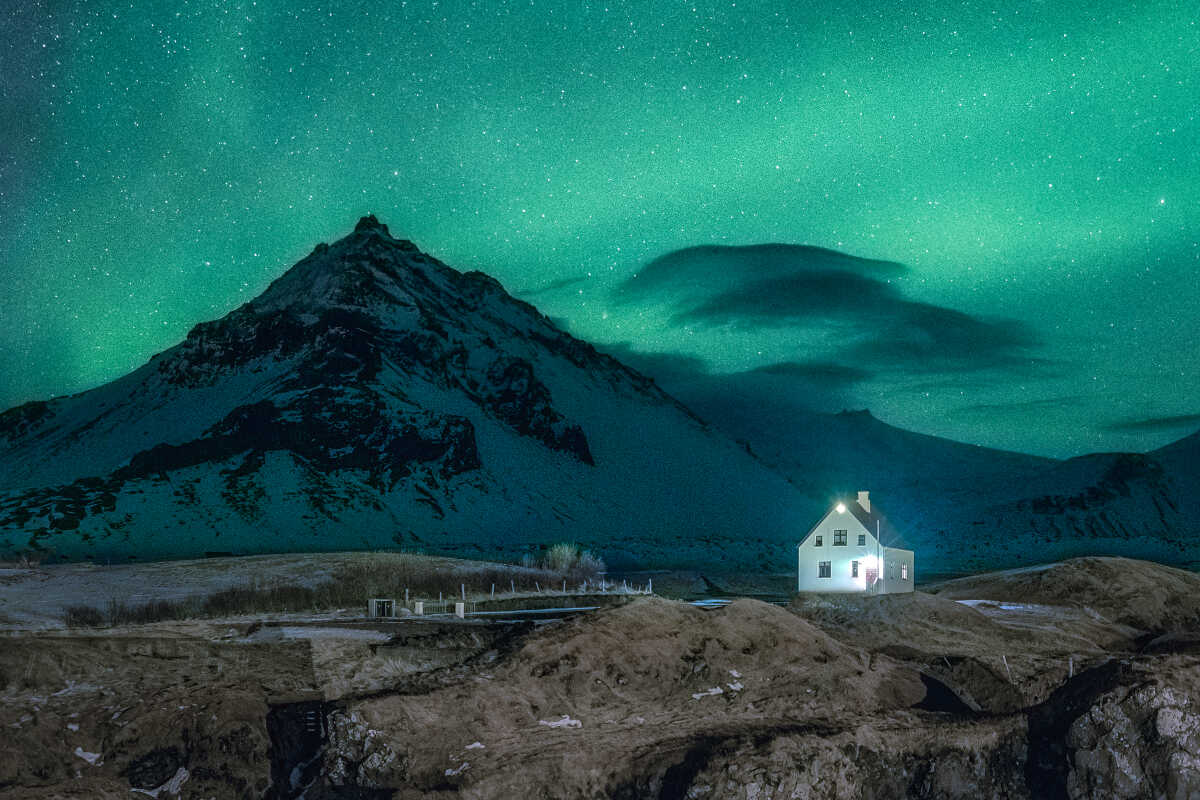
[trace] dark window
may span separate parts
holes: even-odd
[[[852,574],[853,579],[859,577],[859,561],[855,560],[851,562]]]
[[[848,530],[838,530],[834,529],[834,537],[833,546],[846,546],[847,544]]]
[[[820,534],[815,537],[815,545],[813,546],[819,547],[823,546],[823,538]]]
[[[821,561],[818,565],[818,578],[831,578],[831,561]]]
[[[866,545],[866,534],[858,534],[857,541],[857,545],[861,547]]]

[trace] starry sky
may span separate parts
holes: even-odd
[[[373,211],[392,231],[459,269],[483,269],[577,334],[677,380],[771,374],[773,392],[796,392],[813,409],[867,408],[890,424],[970,442],[1055,456],[1159,446],[1200,427],[1200,304],[1196,292],[1200,255],[1200,15],[1194,2],[836,2],[543,2],[223,0],[22,1],[0,11],[0,407],[82,390],[118,376],[253,296],[315,245],[348,234],[358,217]]]

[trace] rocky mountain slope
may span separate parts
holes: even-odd
[[[732,441],[710,429],[646,378],[572,337],[482,273],[454,271],[367,216],[346,239],[318,247],[257,297],[223,318],[196,326],[184,341],[127,376],[80,395],[26,404],[0,416],[0,554],[28,551],[59,558],[123,559],[384,546],[513,558],[532,547],[569,539],[596,548],[614,565],[705,564],[718,557],[731,568],[786,569],[801,498],[787,482]]]

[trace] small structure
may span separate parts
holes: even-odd
[[[834,592],[883,594],[913,591],[915,582],[914,552],[894,546],[901,539],[878,509],[872,509],[868,491],[858,491],[856,500],[839,500],[798,544],[798,577],[797,590],[801,592]]]
[[[396,617],[396,609],[397,605],[394,599],[376,598],[368,599],[368,617],[375,618],[392,618]]]

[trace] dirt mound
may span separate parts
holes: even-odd
[[[671,753],[702,735],[743,736],[754,730],[807,727],[838,732],[859,715],[911,707],[925,696],[917,671],[846,645],[785,609],[746,599],[712,612],[657,598],[645,598],[621,607],[545,628],[529,636],[518,649],[472,681],[420,696],[389,696],[349,705],[334,733],[331,773],[367,786],[412,786],[422,791],[471,785],[492,772],[499,781],[513,781],[510,762],[540,765],[521,774],[547,788],[573,781],[578,790],[567,795],[607,794],[631,773],[631,763],[646,753]],[[495,785],[483,795],[501,796],[505,793]]]
[[[1010,603],[998,600],[956,599],[944,594],[915,593],[875,596],[859,595],[799,595],[791,602],[790,609],[835,637],[872,650],[907,649],[934,652],[944,655],[991,653],[1037,652],[1049,654],[1105,652],[1129,643],[1135,632],[1073,607],[1040,605],[1035,602]]]
[[[690,705],[694,693],[740,681],[751,698],[759,684],[786,681],[802,695],[805,688],[836,696],[845,692],[892,707],[897,702],[896,687],[887,681],[893,677],[887,670],[872,671],[866,653],[846,645],[816,627],[779,607],[752,600],[739,600],[722,609],[710,611],[656,598],[649,598],[529,640],[506,669],[513,678],[528,676],[544,687],[548,678],[562,679],[561,689],[571,689],[571,702],[586,707],[610,706],[614,697],[631,703],[650,698],[673,705]],[[742,676],[731,682],[732,672]]]
[[[1111,557],[1085,557],[1048,565],[1004,571],[953,580],[927,589],[943,598],[955,600],[984,600],[1092,609],[1112,622],[1150,632],[1165,633],[1200,626],[1200,575],[1151,562]]]
[[[799,596],[790,604],[793,611],[839,639],[906,662],[943,686],[967,706],[977,711],[1007,713],[1040,703],[1074,673],[1110,658],[1110,653],[1136,650],[1141,631],[1111,622],[1084,608],[986,600],[953,600],[943,596],[916,592],[908,594],[874,596],[844,595]]]

